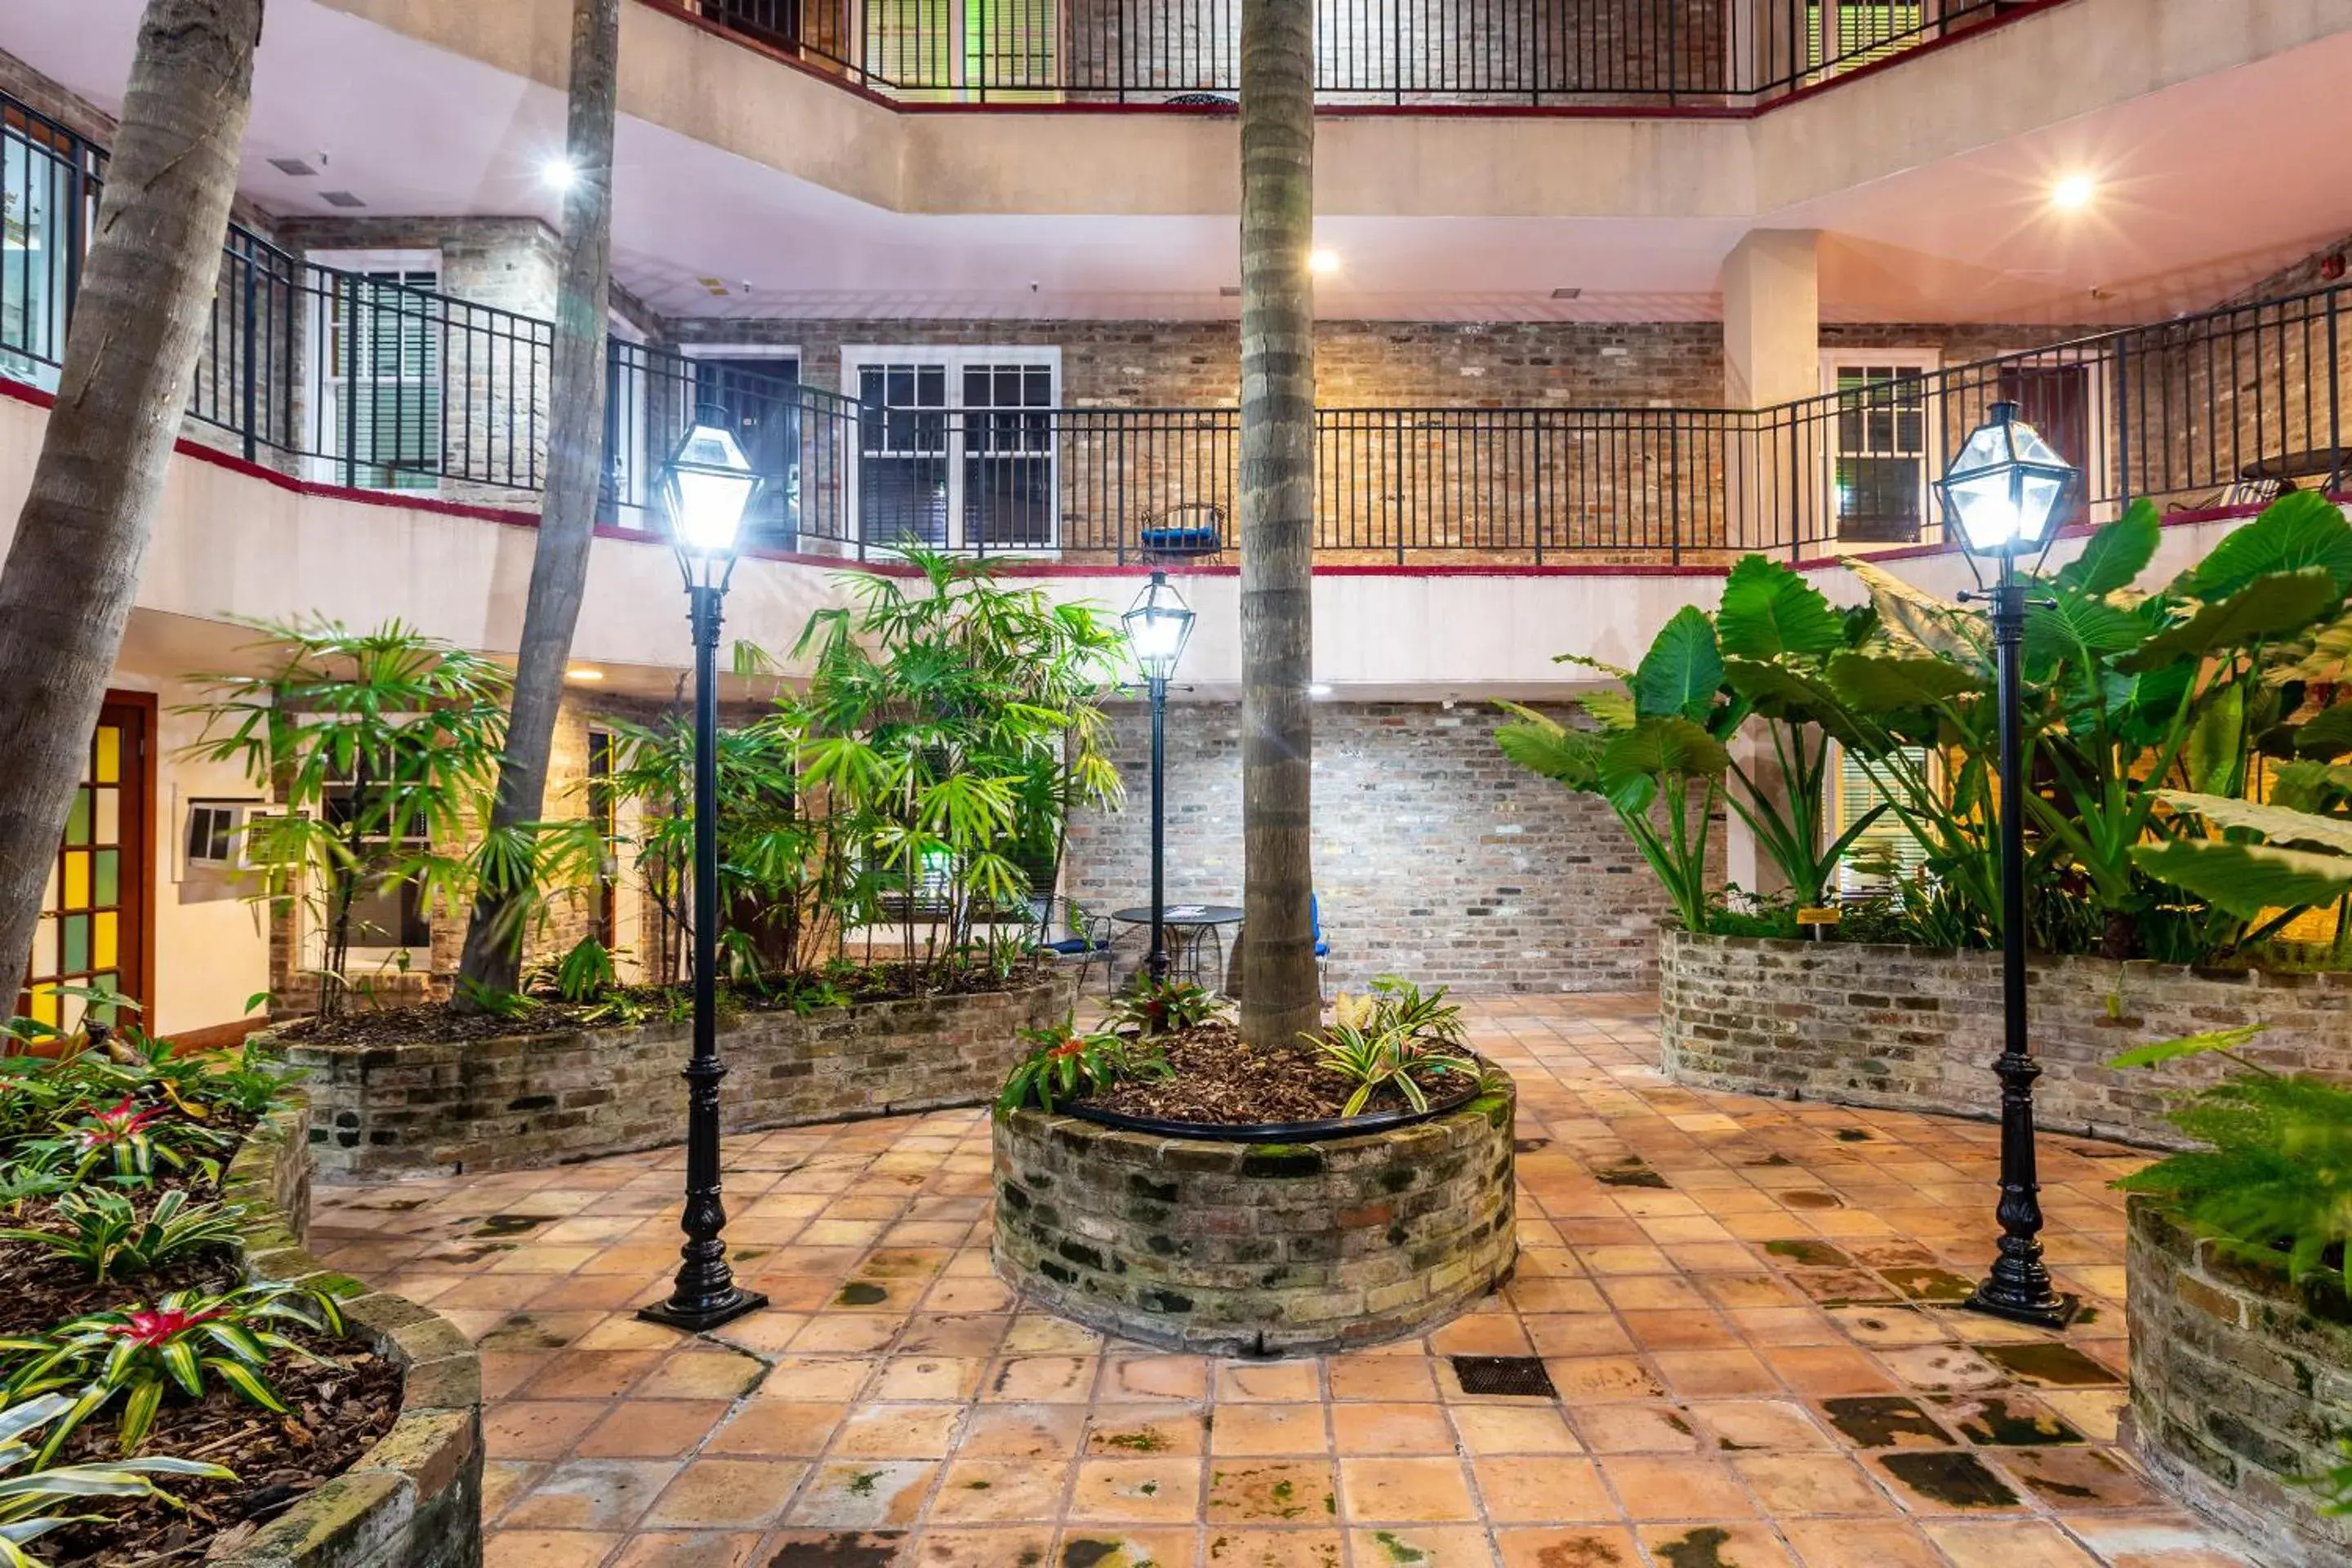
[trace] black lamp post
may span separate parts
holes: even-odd
[[[2021,651],[2028,600],[2015,566],[2019,556],[2046,552],[2080,477],[2007,402],[1996,402],[1938,485],[1947,525],[1971,556],[1997,559],[1998,575],[1990,591],[1961,597],[1990,601],[1997,658],[2000,784],[1999,816],[2005,1047],[1994,1068],[2001,1087],[2002,1116],[1999,1257],[1967,1304],[1970,1309],[2045,1328],[2063,1328],[2073,1319],[2079,1302],[2054,1290],[2038,1237],[2043,1226],[2037,1169],[2032,1087],[2042,1072],[2031,1051],[2027,1008],[2027,942],[2023,831],[2026,781],[2022,778]]]
[[[717,826],[717,660],[723,602],[737,560],[742,520],[760,482],[730,431],[706,414],[699,416],[664,469],[661,484],[672,540],[688,594],[697,678],[694,824],[693,1033],[691,1058],[684,1072],[688,1098],[687,1192],[681,1226],[687,1237],[671,1296],[637,1314],[646,1320],[698,1333],[767,1305],[767,1298],[736,1285],[726,1258],[720,1161],[719,1087],[726,1074],[716,1047],[716,960],[719,883]]]
[[[1168,686],[1189,639],[1195,616],[1162,571],[1154,571],[1148,585],[1122,618],[1131,649],[1147,680],[1151,705],[1151,933],[1147,972],[1154,984],[1166,981],[1169,964],[1162,919],[1164,904],[1164,764],[1165,717]]]

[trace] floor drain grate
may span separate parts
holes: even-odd
[[[1451,1358],[1460,1385],[1467,1394],[1551,1398],[1559,1396],[1541,1358],[1534,1357],[1456,1356]]]

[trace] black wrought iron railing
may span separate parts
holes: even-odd
[[[1318,100],[1328,108],[1441,106],[1749,108],[2052,0],[1318,0],[1315,67]],[[1241,0],[648,0],[712,23],[887,97],[911,102],[1215,105],[1238,94]]]
[[[1318,411],[1317,552],[1328,563],[1713,562],[1747,549],[1800,556],[1937,542],[1931,483],[1992,401],[2013,401],[2084,474],[2081,518],[2095,521],[2143,496],[2173,510],[2256,504],[2285,487],[2352,489],[2344,413],[2352,384],[2352,285],[2094,335],[1947,368],[1897,372],[1874,349],[1832,356],[1838,384],[1820,395],[1767,409],[1332,407]],[[1088,562],[1235,559],[1239,418],[1234,409],[1059,407],[1046,374],[859,375],[857,397],[802,384],[792,372],[615,341],[609,360],[606,501],[610,525],[654,531],[654,478],[690,417],[718,406],[766,479],[753,529],[766,546],[866,557],[905,543]],[[516,505],[542,483],[552,328],[546,321],[440,294],[409,275],[321,268],[234,228],[188,405],[191,436],[284,472],[331,484]],[[10,226],[0,258],[0,376],[53,385],[103,153],[59,127],[0,99],[0,194]]]

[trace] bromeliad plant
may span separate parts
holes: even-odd
[[[1051,1114],[1056,1094],[1066,1100],[1097,1092],[1124,1079],[1165,1079],[1172,1070],[1158,1047],[1112,1032],[1081,1033],[1075,1028],[1074,1016],[1057,1027],[1024,1029],[1021,1037],[1037,1048],[1014,1067],[996,1103],[1001,1110],[1017,1110],[1033,1103]]]
[[[117,1192],[68,1193],[57,1204],[56,1215],[71,1228],[63,1232],[16,1227],[0,1229],[0,1239],[19,1241],[43,1248],[80,1266],[95,1283],[106,1283],[111,1276],[152,1272],[181,1258],[236,1242],[243,1209],[216,1203],[191,1203],[184,1189],[164,1193],[143,1217],[129,1196]]]
[[[202,1399],[215,1379],[260,1408],[283,1415],[289,1407],[264,1376],[273,1352],[326,1364],[287,1335],[289,1328],[340,1335],[343,1322],[332,1297],[305,1287],[273,1282],[249,1286],[217,1296],[193,1289],[172,1293],[151,1305],[76,1318],[46,1334],[0,1338],[0,1393],[7,1403],[72,1390],[74,1395],[38,1450],[36,1464],[50,1464],[75,1430],[119,1398],[124,1402],[117,1430],[122,1453],[134,1453],[147,1434],[167,1394],[176,1388],[191,1399]]]
[[[1427,1091],[1418,1077],[1460,1077],[1475,1081],[1484,1075],[1479,1063],[1467,1053],[1460,1006],[1445,1002],[1446,986],[1426,994],[1404,977],[1388,973],[1374,979],[1368,995],[1340,994],[1335,1001],[1335,1023],[1326,1033],[1302,1037],[1317,1048],[1318,1063],[1355,1085],[1341,1115],[1358,1116],[1383,1085],[1393,1084],[1416,1113],[1428,1110]]]
[[[175,1173],[215,1163],[235,1142],[233,1134],[172,1116],[163,1106],[143,1106],[128,1093],[111,1107],[89,1111],[57,1135],[26,1141],[19,1148],[34,1160],[55,1159],[66,1165],[75,1182],[85,1181],[103,1167],[115,1182],[128,1185],[150,1185],[159,1165]]]
[[[90,1498],[157,1499],[177,1509],[180,1500],[155,1484],[155,1476],[234,1480],[234,1472],[215,1464],[172,1457],[41,1468],[31,1438],[71,1410],[74,1402],[53,1393],[0,1408],[0,1568],[39,1568],[25,1547],[41,1537],[89,1516],[74,1511]]]
[[[1106,1012],[1107,1024],[1115,1033],[1131,1029],[1143,1039],[1185,1031],[1225,1016],[1229,1010],[1228,1001],[1200,985],[1172,978],[1155,983],[1148,976],[1138,976],[1135,984],[1114,999]]]

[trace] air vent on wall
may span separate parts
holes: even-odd
[[[358,208],[366,205],[365,202],[354,194],[346,190],[320,192],[320,199],[329,205],[340,208]]]
[[[291,157],[268,159],[272,167],[288,175],[297,177],[315,177],[319,172],[303,159]]]
[[[1219,293],[1222,298],[1240,298],[1243,289],[1237,285],[1220,286]]]

